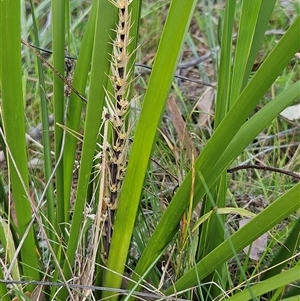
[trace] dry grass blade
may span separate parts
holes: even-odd
[[[185,147],[187,151],[189,159],[192,160],[192,156],[193,152],[197,158],[197,154],[196,150],[193,145],[191,138],[188,133],[187,130],[186,124],[182,117],[181,113],[179,109],[173,96],[168,97],[168,108],[172,116],[172,122],[177,133],[179,138]]]
[[[196,105],[196,106],[200,112],[199,117],[199,124],[200,126],[204,126],[210,123],[212,114],[213,114],[213,104],[215,95],[215,91],[211,88],[206,89],[206,90],[198,101]]]

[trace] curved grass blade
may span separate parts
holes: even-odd
[[[64,199],[63,188],[64,178],[62,161],[60,159],[62,149],[63,131],[62,127],[58,124],[64,124],[65,101],[64,96],[64,84],[55,74],[53,77],[53,92],[54,114],[54,126],[55,148],[55,152],[56,164],[58,164],[56,172],[56,182],[57,212],[57,220],[59,225],[63,225],[64,221]],[[59,74],[63,75],[65,71],[65,1],[61,1],[51,0],[52,24],[52,40],[53,62],[53,66]],[[66,232],[62,229],[62,235],[65,236]]]
[[[0,19],[2,32],[1,33],[1,58],[2,62],[1,69],[2,79],[1,77],[2,108],[4,131],[7,144],[7,149],[10,153],[8,157],[9,174],[11,179],[12,190],[18,223],[18,232],[20,239],[25,234],[27,227],[31,220],[31,207],[27,197],[29,189],[26,147],[25,135],[24,108],[22,86],[20,30],[21,26],[20,21],[20,2],[6,0],[0,2],[0,7],[1,17]],[[23,264],[21,274],[32,279],[39,279],[38,264],[38,260],[35,251],[35,234],[32,226],[24,241],[21,251],[21,256]],[[30,285],[28,289],[32,290],[34,286]]]
[[[82,45],[76,65],[73,80],[73,85],[76,90],[83,95],[85,92],[92,54],[95,30],[95,25],[97,13],[97,3],[95,0],[92,6],[84,35],[82,41]],[[65,140],[65,144],[63,161],[64,171],[64,200],[70,200],[71,189],[73,178],[73,173],[76,148],[78,140],[67,130]],[[72,92],[67,110],[68,110],[66,124],[66,128],[75,132],[78,132],[80,126],[83,101],[77,94]],[[69,211],[70,203],[66,204],[64,209],[65,221],[69,221]]]
[[[264,294],[281,287],[287,285],[300,279],[299,266],[295,266],[281,273],[277,274],[271,278],[265,281],[263,281],[255,285],[251,286],[251,295],[249,291],[250,290],[245,290],[226,300],[231,301],[243,301],[252,300],[252,295],[252,293],[255,297],[258,297]],[[296,299],[294,300],[298,300],[300,299]],[[299,298],[299,296],[296,297]]]
[[[45,180],[46,184],[51,181],[48,186],[46,195],[47,201],[47,218],[51,226],[57,233],[58,229],[57,221],[54,210],[55,209],[54,202],[54,190],[53,183],[50,178],[52,171],[51,150],[50,143],[49,126],[48,115],[47,100],[45,94],[45,84],[42,64],[41,60],[37,58],[38,71],[39,83],[39,91],[41,108],[42,126],[43,155],[44,166]],[[37,23],[35,17],[34,6],[31,0],[30,2],[32,19],[34,31],[35,45],[39,47],[39,43]],[[52,243],[52,247],[55,251],[56,247],[56,243],[55,245],[56,237],[53,231],[49,231],[50,227],[46,227],[47,231],[47,235]]]

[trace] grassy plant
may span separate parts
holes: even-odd
[[[290,143],[289,129],[289,124],[276,118],[283,109],[296,101],[300,97],[299,64],[293,57],[299,49],[300,16],[290,17],[290,23],[279,41],[265,40],[265,33],[278,8],[273,1],[226,1],[223,13],[221,0],[218,7],[194,0],[172,0],[168,7],[163,0],[156,3],[138,0],[101,0],[83,4],[85,11],[80,16],[80,3],[76,1],[45,1],[41,3],[2,0],[0,4],[0,79],[2,110],[1,142],[8,169],[1,184],[1,222],[0,240],[2,248],[0,293],[3,300],[24,299],[27,293],[33,300],[39,292],[47,300],[131,299],[140,293],[145,298],[155,291],[161,295],[201,300],[259,300],[260,296],[272,300],[299,298],[299,291],[289,286],[299,283],[299,265],[296,260],[299,249],[299,184],[273,173],[266,175],[255,169],[235,171],[236,179],[231,181],[227,171],[244,161],[255,165],[258,159],[271,167],[285,168],[289,162],[298,162],[296,157],[281,151],[280,143]],[[173,80],[181,54],[187,59],[192,52],[197,57],[199,41],[211,50],[212,72],[201,62],[196,67],[208,86],[216,87],[216,100],[213,126],[196,127],[192,117],[196,107],[186,97],[182,82]],[[32,145],[27,146],[23,85],[26,97],[34,90],[32,108],[41,113],[43,151]],[[53,68],[29,45],[22,48],[26,73],[21,70],[21,18],[24,26],[22,32],[27,38],[34,37],[34,44],[46,46],[51,42]],[[267,232],[272,237],[258,263],[254,262],[242,250]],[[156,48],[151,75],[135,79],[135,58],[144,59],[144,52]],[[254,214],[249,207],[240,209],[237,194],[245,195],[245,191],[250,194],[262,194],[267,203]],[[30,163],[33,151],[43,162],[37,175],[31,172]],[[38,84],[21,81],[35,65],[38,75]],[[161,35],[147,41],[146,32],[156,33],[162,17],[165,21]],[[251,216],[252,220],[240,229],[236,224],[239,215]],[[270,143],[259,135],[270,135],[274,146],[268,155],[261,154]],[[144,85],[145,93],[141,98],[136,95],[135,82]],[[79,53],[73,73],[73,60],[67,57],[69,52]],[[148,16],[159,19],[147,30],[142,24],[149,22]],[[51,33],[37,24],[49,22],[51,7]],[[49,112],[54,113],[54,127],[52,136],[48,116]],[[73,20],[74,16],[86,20],[86,25]],[[257,64],[262,45],[266,52]],[[165,109],[167,102],[172,113],[171,120]],[[193,30],[203,33],[198,42]],[[54,283],[48,287],[43,285],[44,280]],[[288,226],[286,230],[278,228],[285,222]],[[170,98],[180,98],[179,105]],[[94,291],[92,285],[105,289]],[[23,9],[29,3],[30,13]],[[38,243],[38,230],[43,236]],[[42,62],[51,67],[44,70]],[[138,49],[140,32],[142,45]],[[277,22],[282,25],[281,14]],[[207,91],[198,90],[204,96]],[[11,280],[12,286],[5,285]]]

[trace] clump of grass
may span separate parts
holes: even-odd
[[[297,172],[299,147],[296,121],[289,122],[278,115],[281,110],[299,97],[298,61],[293,56],[299,47],[295,38],[299,16],[273,2],[265,6],[256,1],[201,3],[196,6],[196,1],[115,1],[101,0],[94,3],[74,1],[65,6],[48,1],[33,5],[24,14],[24,31],[29,41],[35,34],[42,47],[53,48],[53,65],[59,73],[64,74],[65,44],[78,59],[71,81],[74,89],[64,97],[64,82],[36,62],[36,56],[25,47],[22,52],[24,72],[24,90],[22,94],[21,77],[13,74],[14,82],[5,77],[11,68],[8,62],[19,60],[5,48],[1,54],[1,82],[3,109],[2,147],[7,149],[8,171],[3,172],[1,216],[2,227],[10,231],[0,233],[0,238],[3,248],[1,278],[44,280],[63,283],[63,288],[41,285],[9,286],[0,281],[0,291],[5,301],[28,296],[32,298],[41,290],[46,300],[105,299],[117,300],[121,286],[126,300],[142,289],[142,294],[156,290],[160,295],[202,300],[239,300],[263,298],[278,300],[288,292],[292,297],[298,295],[289,287],[298,280],[296,257],[299,252],[297,241],[299,218],[296,201],[300,195],[296,178],[271,171],[247,168],[228,174],[231,167],[245,164],[262,165]],[[25,128],[35,127],[53,112],[55,118],[53,131],[47,124],[42,131],[44,148],[24,144]],[[264,232],[269,234],[268,244],[255,261],[243,251],[244,246],[254,243]],[[13,39],[8,39],[4,20],[0,28],[3,40],[20,53],[19,23],[13,23]],[[22,106],[26,98],[26,126],[15,127],[7,121],[23,117]],[[27,161],[37,156],[48,163],[33,170],[26,168]],[[139,62],[153,67],[150,77],[134,66],[136,56]],[[13,100],[18,109],[11,112],[12,95],[7,87],[13,87],[18,92]],[[238,223],[244,215],[255,218],[242,228]],[[92,284],[113,289],[104,292],[92,291]],[[16,246],[21,246],[15,261],[8,255]],[[31,30],[33,12],[40,27]],[[43,234],[40,243],[36,243],[36,228]],[[11,191],[12,207],[10,211],[6,191]],[[145,93],[137,100],[134,88]],[[4,0],[0,12],[9,9]],[[204,100],[210,102],[205,110],[201,105]],[[45,85],[36,73],[44,74]],[[263,28],[268,33],[260,35],[257,30]],[[51,141],[46,150],[45,136]],[[42,105],[49,110],[41,114]],[[48,26],[50,21],[53,25],[52,33]],[[264,21],[260,16],[260,11],[264,11]],[[269,14],[271,22],[264,22]],[[85,287],[72,286],[68,282]],[[256,284],[262,278],[265,282]]]

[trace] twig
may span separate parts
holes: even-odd
[[[207,60],[211,57],[212,52],[210,51],[205,54],[195,59],[190,60],[186,62],[180,63],[178,64],[177,69],[181,70],[182,69],[187,69],[187,68],[195,66]],[[174,77],[180,79],[211,87],[216,89],[216,87],[208,83],[203,82],[203,81],[192,79],[182,76],[178,75],[174,75]],[[21,38],[21,42],[32,50],[35,48],[46,53],[51,54],[53,54],[51,50],[44,49],[42,48],[29,43],[22,39]],[[286,32],[281,29],[277,30],[270,30],[265,32],[265,35],[282,35]],[[34,51],[37,56],[42,60],[65,82],[64,78],[59,75],[56,70],[53,70],[53,67],[48,63],[46,61],[39,53]],[[152,70],[152,67],[143,64],[137,63],[136,62],[135,66],[150,70]],[[73,92],[75,93],[82,99],[86,102],[86,99],[84,98],[73,88]],[[77,60],[77,58],[76,57],[68,56],[64,56],[68,59]],[[218,52],[220,47],[216,47],[213,51]],[[236,35],[234,35],[234,38],[236,38]]]
[[[219,47],[212,49],[212,53],[211,51],[210,51],[203,55],[195,59],[194,59],[181,63],[178,64],[177,69],[185,69],[196,66],[201,63],[205,62],[205,61],[210,59],[213,51],[214,52],[219,52]]]
[[[196,83],[204,86],[208,86],[213,88],[216,89],[216,86],[213,85],[202,81],[201,80],[193,79],[179,75],[174,74],[176,75],[174,75],[175,78],[187,81]],[[149,70],[150,73],[152,71],[152,67],[143,64],[137,63],[135,65],[136,67],[140,67]]]
[[[300,180],[300,175],[299,175],[296,173],[289,171],[284,170],[277,168],[265,166],[259,165],[254,165],[248,164],[250,165],[241,165],[227,170],[228,173],[233,173],[239,170],[246,169],[255,169],[262,170],[271,171],[288,175],[296,179]]]
[[[30,48],[52,71],[65,82],[65,84],[69,86],[65,78],[58,73],[51,64],[48,63],[34,48],[49,54],[52,54],[52,51],[36,46],[27,42],[22,39],[21,40],[22,44],[23,44]],[[194,66],[210,58],[211,52],[208,53],[198,58],[191,61],[178,64],[178,68],[176,69],[186,69],[186,68]],[[200,80],[193,79],[178,75],[174,75],[175,78],[181,79],[187,81],[193,82],[198,84],[211,87],[215,89],[216,88],[215,86],[208,83],[206,83]],[[152,67],[140,63],[136,63],[135,66],[149,70],[150,73],[152,69]],[[72,87],[72,91],[78,96],[86,103],[86,99],[76,90]],[[68,54],[65,58],[74,60],[78,60],[77,59],[76,57],[68,56]]]

